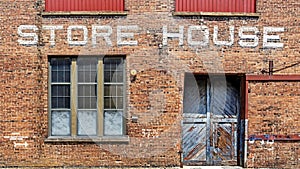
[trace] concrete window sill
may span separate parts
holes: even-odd
[[[60,143],[65,142],[90,143],[104,143],[111,144],[109,143],[116,144],[128,144],[129,142],[129,136],[110,136],[96,137],[98,136],[92,137],[79,137],[81,136],[73,137],[67,137],[69,136],[63,137],[57,137],[51,136],[44,140],[47,143]]]
[[[224,17],[228,16],[226,17],[258,17],[261,15],[257,13],[242,13],[226,12],[174,12],[173,15],[176,16],[207,16],[220,17],[224,16]]]
[[[98,11],[100,12],[94,11],[96,12],[92,11],[71,11],[69,12],[44,12],[43,11],[42,16],[126,16],[127,14],[127,12],[104,12]]]

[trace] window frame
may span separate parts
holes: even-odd
[[[97,80],[96,85],[97,93],[97,130],[96,128],[97,133],[95,136],[83,135],[79,135],[78,130],[78,110],[79,112],[78,103],[78,85],[79,87],[78,78],[78,56],[49,56],[48,59],[48,122],[48,136],[44,142],[71,141],[110,142],[128,142],[129,140],[126,131],[126,120],[127,116],[126,107],[126,61],[126,57],[122,55],[121,56],[117,55],[118,56],[107,56],[103,57],[99,56],[92,56],[97,58]],[[123,89],[122,94],[123,98],[123,102],[122,131],[122,135],[104,135],[104,58],[113,59],[117,58],[122,60],[123,68],[122,67],[123,75],[123,84],[122,82]],[[51,90],[52,86],[52,69],[51,60],[52,58],[63,59],[71,59],[70,72],[70,131],[70,135],[52,135],[52,111],[53,109],[51,104],[52,100]]]

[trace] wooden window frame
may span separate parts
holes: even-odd
[[[97,57],[97,104],[97,136],[92,136],[84,135],[82,136],[78,134],[78,121],[77,117],[78,109],[78,73],[78,56],[68,56],[64,57],[60,56],[50,56],[48,64],[49,69],[48,90],[49,107],[48,120],[48,136],[45,140],[45,142],[96,142],[121,143],[125,143],[129,142],[129,138],[126,134],[126,115],[125,102],[126,75],[125,77],[126,69],[126,58],[123,56],[119,56]],[[114,59],[115,58],[122,58],[123,70],[123,104],[122,135],[104,135],[104,58]],[[69,59],[71,60],[70,71],[70,131],[71,135],[52,135],[52,123],[51,119],[52,111],[51,102],[51,98],[52,74],[51,76],[52,68],[50,62],[52,58]]]

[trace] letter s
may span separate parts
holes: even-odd
[[[33,25],[20,25],[18,28],[18,35],[22,37],[23,38],[30,39],[30,38],[33,40],[28,40],[18,39],[19,44],[22,45],[36,45],[38,42],[38,35],[35,33],[24,33],[23,30],[31,30],[36,31],[38,30],[37,26]]]

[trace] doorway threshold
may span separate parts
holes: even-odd
[[[183,166],[183,169],[243,169],[243,167],[237,166]]]

